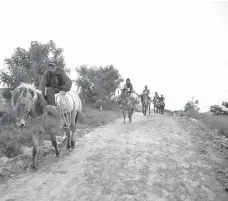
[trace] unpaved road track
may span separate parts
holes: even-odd
[[[121,119],[97,129],[81,138],[77,142],[76,149],[72,151],[67,155],[60,156],[59,159],[53,159],[52,163],[39,168],[35,173],[31,172],[7,183],[0,186],[0,200],[17,201],[26,201],[30,200],[43,201],[48,200],[59,201],[69,201],[73,200],[78,201],[106,201],[110,200],[121,201],[131,200],[144,201],[148,200],[153,201],[169,200],[177,201],[181,200],[188,201],[227,201],[228,198],[221,185],[216,181],[213,166],[209,163],[214,158],[207,158],[200,155],[196,152],[196,145],[193,144],[191,138],[187,132],[182,129],[172,117],[157,115],[145,116],[135,113],[132,124],[123,125]]]

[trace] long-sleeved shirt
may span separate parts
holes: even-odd
[[[58,89],[60,91],[64,91],[66,92],[70,90],[72,85],[72,80],[68,77],[64,71],[60,71],[60,72],[53,74],[50,70],[46,70],[43,75],[40,82],[39,89],[40,90],[44,93],[45,87],[50,87]]]

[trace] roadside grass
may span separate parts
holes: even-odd
[[[228,116],[222,115],[213,115],[209,113],[190,112],[189,112],[187,112],[187,116],[188,116],[192,118],[197,120],[201,120],[204,124],[208,125],[212,128],[218,130],[220,134],[228,138]]]
[[[15,124],[15,120],[14,116],[12,112],[9,112],[3,116],[0,120],[0,158],[4,156],[5,157],[10,158],[15,157],[23,153],[23,147],[32,147],[32,133],[31,129],[25,127],[23,130],[17,128]],[[107,103],[103,106],[104,111],[100,111],[92,106],[83,106],[82,112],[79,116],[79,119],[77,125],[77,130],[90,129],[106,124],[120,117],[120,112],[117,104],[113,102]],[[50,136],[45,132],[41,134],[41,144],[45,140],[50,141]],[[62,136],[65,134],[60,130],[58,130],[57,133],[58,136]]]

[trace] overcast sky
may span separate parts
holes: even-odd
[[[75,78],[74,68],[83,64],[92,65],[106,65],[113,64],[124,78],[130,78],[136,91],[140,93],[143,89],[144,85],[147,84],[153,95],[155,91],[165,96],[167,108],[174,110],[182,108],[186,102],[194,95],[200,102],[201,111],[207,111],[211,104],[215,104],[228,99],[228,3],[205,1],[187,1],[117,0],[83,0],[79,1],[59,0],[5,0],[0,2],[0,23],[1,27],[0,44],[0,68],[3,68],[3,60],[11,55],[16,47],[28,48],[31,41],[35,40],[45,43],[52,39],[60,47],[64,49],[66,65],[72,69],[71,77]]]

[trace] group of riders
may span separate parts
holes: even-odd
[[[141,97],[141,101],[143,104],[143,96],[147,98],[151,102],[155,100],[159,102],[159,103],[163,103],[163,104],[165,103],[165,99],[162,93],[160,97],[156,91],[155,94],[153,98],[153,100],[151,100],[150,94],[150,90],[149,90],[147,85],[145,85],[144,89],[141,95],[139,95],[134,91],[133,86],[129,78],[128,79],[127,77],[126,82],[123,88],[125,89],[128,96],[131,97],[131,96],[134,92],[136,95]]]
[[[43,94],[48,104],[46,107],[46,110],[54,115],[57,115],[60,109],[58,105],[56,104],[55,99],[55,94],[60,93],[64,94],[70,90],[72,85],[72,81],[69,77],[65,72],[63,68],[60,67],[55,59],[51,59],[48,64],[48,69],[46,70],[41,78],[41,83],[40,81],[39,89]],[[131,97],[132,93],[138,94],[133,90],[133,86],[129,78],[127,78],[126,83],[123,88],[126,89],[126,93]],[[141,95],[141,101],[143,101],[142,97],[145,96],[151,101],[150,95],[150,91],[146,85]],[[162,94],[160,98],[157,92],[155,92],[154,100],[155,98],[159,102],[163,101],[163,104],[165,99]]]

